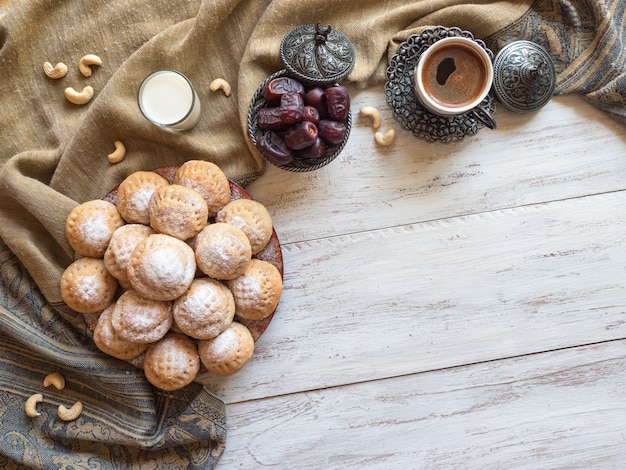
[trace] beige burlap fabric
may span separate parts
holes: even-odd
[[[624,0],[527,1],[285,0],[188,0],[177,2],[158,0],[0,0],[0,166],[0,220],[2,292],[0,323],[0,421],[0,468],[132,468],[150,463],[151,468],[212,468],[223,450],[226,430],[222,403],[195,385],[174,395],[156,393],[145,383],[141,371],[103,356],[93,346],[80,316],[62,306],[58,287],[61,273],[74,256],[64,236],[65,217],[77,203],[101,197],[133,171],[178,164],[191,158],[217,162],[230,178],[244,185],[263,174],[264,164],[246,140],[246,112],[253,93],[266,76],[282,68],[278,53],[280,41],[289,30],[301,24],[320,22],[332,25],[352,39],[358,57],[348,80],[360,86],[383,85],[387,61],[402,40],[428,26],[457,26],[483,38],[494,51],[510,40],[529,39],[541,44],[554,56],[558,74],[558,93],[580,93],[620,121],[626,122],[623,42]],[[151,125],[141,116],[136,99],[138,85],[147,74],[158,69],[178,69],[188,76],[197,89],[203,110],[200,122],[192,131],[175,134]],[[64,398],[83,399],[86,409],[80,421],[64,425],[55,420],[52,405],[62,400],[53,391],[44,418],[25,420],[21,408],[24,399],[39,389],[41,377],[53,368],[71,377]],[[68,85],[80,90],[88,84],[96,90],[93,100],[82,107],[70,103],[62,95]],[[78,72],[78,60],[86,53],[96,53],[103,61],[87,79]],[[53,80],[43,75],[43,62],[65,62],[70,72],[63,79]],[[113,165],[106,161],[116,139],[124,142],[128,152],[123,162]],[[231,97],[209,91],[211,80],[222,76],[233,86]]]

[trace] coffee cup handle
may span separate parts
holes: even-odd
[[[479,106],[470,111],[470,112],[474,117],[490,129],[495,130],[497,127],[496,123],[493,117],[489,113]]]

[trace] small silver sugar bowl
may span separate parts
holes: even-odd
[[[274,73],[261,84],[253,97],[248,114],[248,135],[258,151],[266,160],[282,169],[299,172],[316,170],[333,161],[343,149],[348,140],[352,124],[352,117],[348,91],[339,82],[347,76],[354,66],[355,54],[353,45],[344,34],[328,25],[318,23],[298,26],[289,32],[283,39],[280,46],[280,56],[285,68]]]

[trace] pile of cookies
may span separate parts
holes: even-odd
[[[87,316],[98,314],[93,337],[96,347],[111,356],[128,361],[140,360],[147,379],[156,387],[169,391],[181,388],[193,381],[203,365],[208,372],[224,376],[238,372],[250,359],[254,350],[254,339],[248,328],[235,319],[255,321],[269,317],[276,308],[282,293],[282,275],[273,263],[253,257],[267,246],[273,233],[272,220],[266,208],[259,202],[246,198],[232,199],[230,183],[220,168],[210,161],[190,160],[177,168],[171,181],[154,171],[140,171],[130,174],[118,187],[116,204],[103,200],[91,200],[76,206],[66,220],[66,239],[79,256],[63,273],[60,286],[62,298],[70,308]]]

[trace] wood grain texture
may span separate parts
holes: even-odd
[[[230,433],[226,453],[217,468],[527,469],[549,468],[626,469],[626,403],[623,392],[626,346],[626,129],[577,97],[556,97],[540,112],[522,116],[498,109],[498,131],[484,130],[458,144],[429,144],[413,137],[393,120],[380,88],[353,92],[354,127],[345,151],[327,167],[311,173],[291,173],[270,166],[266,174],[246,189],[269,209],[284,252],[285,290],[274,319],[256,346],[252,362],[230,378],[203,377],[203,383],[227,403]],[[375,104],[383,114],[382,131],[394,127],[398,136],[391,148],[376,147],[368,120],[358,117],[359,107]]]
[[[620,192],[416,224],[284,245],[285,279],[283,295],[272,323],[258,343],[252,362],[236,376],[215,381],[214,390],[228,402],[259,398],[406,374],[618,338],[626,337],[625,309],[626,194]]]
[[[540,111],[530,115],[513,114],[500,106],[497,111],[498,127],[496,131],[485,129],[457,144],[428,143],[414,137],[395,122],[381,91],[359,92],[353,99],[354,125],[348,144],[340,156],[328,166],[311,173],[292,173],[269,166],[267,173],[248,188],[253,196],[269,206],[282,242],[293,242],[490,211],[619,190],[626,186],[626,173],[624,169],[626,129],[577,97],[557,97]],[[392,147],[376,147],[368,119],[357,117],[360,107],[371,104],[379,108],[383,117],[382,131],[393,127],[398,134]]]
[[[615,342],[419,374],[237,404],[228,407],[229,442],[218,469],[248,468],[351,469],[619,469],[626,467],[624,424],[626,417],[623,384],[626,380],[626,341]]]

